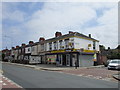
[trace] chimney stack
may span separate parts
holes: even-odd
[[[29,43],[30,45],[34,43],[33,41],[29,41]]]
[[[21,46],[23,47],[27,44],[22,43]]]
[[[20,46],[16,46],[17,50],[19,47]]]
[[[90,39],[91,38],[91,34],[89,34]]]
[[[40,37],[39,40],[39,42],[44,41],[46,39],[44,37]]]
[[[74,32],[73,31],[69,31],[69,34],[73,34]]]
[[[15,49],[13,46],[12,49]]]
[[[56,32],[55,34],[55,38],[56,37],[62,36],[62,33],[60,32]]]

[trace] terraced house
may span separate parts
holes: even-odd
[[[71,32],[71,30],[68,34],[62,35],[61,32],[57,32],[55,33],[55,37],[50,39],[46,40],[46,49],[47,53],[45,54],[46,56],[46,60],[50,63],[54,63],[58,62],[57,64],[61,66],[75,66],[75,61],[77,61],[78,65],[82,67],[83,66],[91,66],[95,63],[94,62],[95,57],[94,59],[95,54],[99,52],[99,41],[90,37],[92,36],[89,33],[89,36],[86,36],[77,32]]]
[[[97,61],[96,54],[99,53],[99,41],[91,37],[91,34],[90,34],[87,36],[80,33],[76,32],[69,31],[69,33],[64,35],[63,36],[61,32],[56,32],[54,37],[46,40],[42,37],[40,37],[38,42],[29,41],[29,44],[27,45],[21,45],[21,47],[18,47],[18,46],[14,49],[10,50],[13,52],[14,50],[14,55],[13,55],[15,60],[18,59],[22,59],[23,62],[27,61],[27,63],[34,63],[55,64],[59,66],[75,66],[75,62],[77,62],[78,66],[82,67],[85,66],[93,66],[94,62]],[[20,50],[24,50],[23,52]],[[18,57],[21,56],[21,58]]]

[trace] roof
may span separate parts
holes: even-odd
[[[56,37],[45,40],[47,42],[55,40],[58,40],[71,37],[75,37],[75,36],[84,38],[88,39],[99,42],[99,41],[93,38],[91,38],[83,34],[77,32],[73,32],[75,33],[67,34],[63,35],[59,37]]]

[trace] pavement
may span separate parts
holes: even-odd
[[[72,70],[73,69],[74,71],[74,67],[71,67],[67,66],[69,67],[65,66],[58,66],[51,64],[39,64],[33,65],[23,64],[15,63],[5,62],[1,62],[4,63],[12,64],[16,65],[28,67],[40,70],[44,70],[53,71],[57,71],[68,70]],[[78,67],[81,68],[88,68],[86,69],[93,68],[99,68],[104,67],[104,65],[100,65],[98,66],[84,67]]]
[[[81,76],[82,76],[90,78],[101,79],[102,80],[111,81],[118,82],[118,80],[114,79],[113,76],[114,74],[118,74],[118,71],[114,70],[107,70],[107,68],[77,68],[79,69],[69,70],[64,70],[60,72],[70,74],[74,75]]]
[[[3,89],[1,90],[9,88],[9,89],[12,88],[16,88],[14,89],[19,88],[23,88],[17,84],[3,75],[3,71],[1,69],[0,72],[0,89]]]
[[[114,78],[120,81],[120,73],[116,74],[114,74],[113,77]]]
[[[110,81],[115,81],[119,82],[116,80],[119,80],[115,78],[112,76],[118,74],[118,71],[112,70],[106,70],[108,69],[104,67],[104,65],[95,66],[87,67],[78,67],[76,70],[75,67],[63,67],[62,65],[62,67],[50,64],[46,64],[48,65],[44,64],[30,65],[20,64],[16,63],[4,62],[5,63],[12,64],[16,65],[23,66],[36,69],[37,70],[43,70],[52,71],[56,71],[60,73],[73,74],[71,75],[84,76],[85,77],[98,79]]]

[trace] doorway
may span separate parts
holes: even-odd
[[[66,66],[70,66],[70,54],[66,54]]]
[[[60,65],[62,66],[63,61],[62,60],[62,54],[60,54],[59,56],[58,54],[59,64]]]

